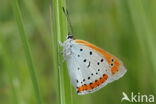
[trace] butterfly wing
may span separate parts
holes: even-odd
[[[111,72],[111,78],[109,78],[109,83],[122,77],[127,71],[122,62],[123,61],[121,61],[117,58],[104,50],[99,48],[96,46],[83,40],[76,40],[74,41],[78,44],[81,44],[92,49],[93,50],[97,51],[95,52],[97,53],[102,57],[104,57],[106,59],[107,63],[109,66],[110,67],[109,72]]]
[[[123,66],[123,70],[120,71],[119,68],[120,67],[122,66],[120,62],[113,56],[108,56],[107,54],[107,57],[100,53],[98,50],[92,47],[95,46],[82,40],[73,40],[75,41],[71,43],[71,52],[72,52],[69,58],[67,58],[68,67],[71,79],[73,84],[76,89],[78,94],[81,95],[82,95],[94,92],[98,90],[106,85],[111,82],[118,79],[123,76],[126,71]],[[113,60],[113,62],[108,62],[108,57],[111,57]],[[114,66],[110,64],[114,63]],[[124,69],[124,73],[123,71]],[[91,46],[88,46],[89,45]]]

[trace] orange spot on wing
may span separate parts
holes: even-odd
[[[75,40],[76,43],[82,44],[87,46],[93,49],[103,55],[106,59],[109,64],[111,63],[112,55],[111,55],[107,52],[105,50],[101,49],[94,45],[83,40]]]
[[[117,59],[114,61],[114,65],[111,69],[111,73],[114,74],[119,70],[119,68],[120,64],[118,60]]]
[[[97,84],[96,83],[92,83],[91,86],[92,88],[96,88],[97,86]]]
[[[117,66],[113,66],[111,70],[112,74],[114,74],[118,71],[118,67]]]
[[[78,89],[79,92],[83,91],[83,86],[79,88]]]
[[[88,85],[90,84],[86,85],[87,90],[91,90],[92,89],[90,85]]]
[[[118,60],[115,60],[114,64],[117,66],[121,65],[120,64]]]

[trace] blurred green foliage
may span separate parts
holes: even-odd
[[[67,5],[74,31],[75,38],[86,40],[108,51],[122,60],[128,70],[125,76],[119,80],[112,83],[92,94],[82,96],[78,96],[70,83],[66,66],[63,64],[63,69],[59,70],[61,81],[55,78],[59,72],[55,63],[54,52],[57,51],[53,48],[53,42],[57,42],[53,36],[57,35],[56,31],[58,31],[55,23],[58,17],[55,15],[58,13],[52,9],[57,8],[56,2],[57,0],[50,1],[50,0],[24,0],[19,2],[20,9],[22,13],[24,27],[30,48],[33,61],[35,68],[38,84],[40,91],[42,101],[43,99],[43,104],[55,104],[59,103],[60,97],[63,97],[62,104],[96,104],[128,104],[128,102],[121,102],[122,92],[126,92],[129,96],[131,92],[145,94],[156,94],[156,83],[155,79],[156,73],[156,45],[156,12],[155,14],[156,6],[156,0],[97,0],[99,1],[91,0],[75,0],[77,1],[68,0],[66,4],[63,0],[58,8],[60,8],[59,13],[61,11],[61,7]],[[0,4],[0,104],[32,104],[36,103],[35,99],[35,95],[27,62],[22,42],[20,38],[19,28],[18,28],[12,6],[13,5],[11,0],[3,0]],[[61,22],[60,26],[62,26],[60,31],[62,35],[60,40],[64,40],[67,33],[65,23],[66,20],[64,15],[60,13]],[[59,98],[57,95],[63,90]],[[58,88],[59,82],[61,89]],[[147,104],[145,102],[139,104]]]

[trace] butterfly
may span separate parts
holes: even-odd
[[[74,39],[72,35],[68,35],[66,40],[62,43],[63,49],[63,53],[64,57],[67,62],[69,74],[73,85],[76,90],[78,95],[83,95],[95,92],[96,91],[97,91],[108,84],[122,77],[126,72],[127,71],[123,64],[119,59],[102,49],[86,41],[82,40]]]

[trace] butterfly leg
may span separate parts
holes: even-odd
[[[60,69],[62,69],[63,65],[65,61],[65,59],[61,60],[60,59],[59,68]]]
[[[63,43],[60,41],[58,41],[59,45],[62,46],[63,46]]]
[[[62,56],[64,55],[64,51],[66,50],[60,50],[60,47],[58,53],[61,58],[60,62],[59,63],[59,68],[60,70],[63,65],[65,61],[64,57],[62,61]],[[63,47],[63,43],[60,41],[58,41],[59,46]]]
[[[61,49],[60,51],[60,47],[58,53],[59,55],[63,55],[63,51]],[[58,41],[59,46],[61,46],[62,48],[63,45],[64,44],[60,41]]]
[[[61,57],[65,55],[63,53],[65,52],[61,51],[60,53],[59,51],[60,56],[59,67],[59,69],[62,69],[63,65],[65,61],[64,57]]]

